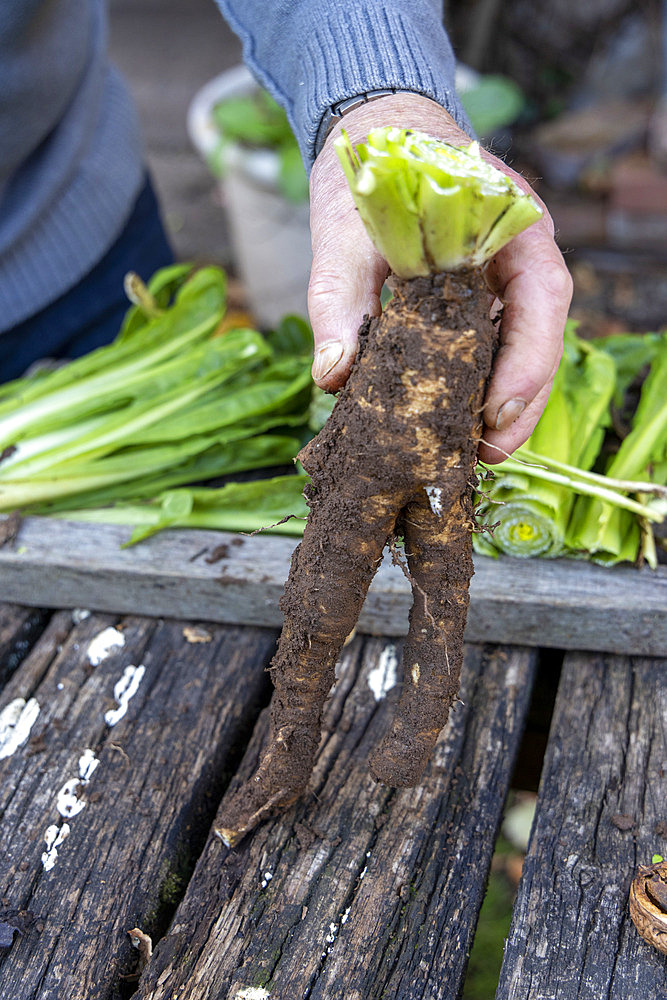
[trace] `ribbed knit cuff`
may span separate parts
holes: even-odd
[[[435,17],[432,4],[403,4],[399,5],[351,5],[345,10],[333,10],[323,18],[320,4],[314,4],[312,29],[302,35],[301,59],[304,85],[297,89],[292,113],[293,125],[305,162],[312,166],[318,129],[324,113],[334,103],[371,90],[391,88],[418,93],[442,105],[463,128],[470,127],[454,89],[455,58],[442,23]]]

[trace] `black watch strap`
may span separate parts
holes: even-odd
[[[344,115],[366,104],[383,97],[390,96],[397,93],[411,92],[413,91],[404,91],[394,88],[369,91],[335,103],[324,112],[318,131],[315,146],[315,156],[319,155],[326,139],[334,125],[344,117]]]

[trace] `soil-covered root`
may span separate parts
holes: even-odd
[[[281,606],[285,622],[271,670],[274,687],[269,742],[256,774],[224,802],[217,831],[231,846],[270,812],[290,805],[306,788],[319,742],[322,706],[334,680],[335,663],[346,638],[353,629],[385,544],[398,531],[404,536],[414,601],[404,655],[404,687],[390,730],[370,762],[375,777],[393,786],[417,783],[458,691],[469,580],[472,573],[471,484],[481,426],[481,409],[497,334],[488,314],[488,294],[481,270],[394,281],[394,296],[381,317],[362,327],[358,359],[328,423],[299,456],[313,483],[307,493],[310,511],[304,537],[295,553]]]
[[[274,689],[270,710],[270,728],[268,744],[255,775],[225,803],[224,818],[215,829],[230,847],[272,811],[289,806],[303,793],[309,780],[320,739],[322,707],[335,679],[335,666],[342,646],[356,624],[367,590],[395,521],[395,513],[382,496],[360,496],[363,487],[353,475],[340,483],[340,491],[330,491],[320,502],[312,497],[308,529],[292,557],[292,563],[281,606],[285,618],[278,649],[270,668]]]
[[[449,506],[444,506],[444,497],[424,494],[404,508],[398,529],[403,535],[414,598],[410,616],[409,632],[403,651],[403,673],[402,692],[389,729],[369,760],[371,774],[379,781],[395,787],[411,787],[418,783],[440,733],[447,721],[450,708],[457,696],[463,655],[463,641],[469,597],[469,582],[473,573],[470,526],[472,515],[470,497],[457,495]]]

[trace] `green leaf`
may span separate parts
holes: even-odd
[[[650,365],[663,343],[667,340],[667,331],[660,333],[619,333],[592,339],[591,344],[613,357],[616,367],[616,386],[613,403],[619,411],[623,406],[625,394],[632,383],[646,367]]]
[[[564,465],[587,469],[594,463],[600,448],[605,427],[609,421],[609,405],[614,387],[614,362],[610,357],[576,337],[576,325],[568,323],[564,338],[564,352],[547,405],[530,438],[516,453],[515,458],[500,465],[493,480],[480,486],[479,494],[482,501],[478,514],[489,522],[500,522],[491,537],[485,536],[485,542],[510,555],[528,557],[539,555],[553,557],[562,554],[569,544],[567,533],[571,513],[576,497],[571,485],[561,476],[551,474],[542,479],[542,471],[522,462],[540,464],[542,456],[547,456],[544,463],[559,471]]]
[[[275,329],[265,334],[266,340],[277,358],[285,358],[304,357],[312,359],[313,351],[313,336],[311,327],[306,320],[297,315],[290,314],[284,317]]]
[[[217,104],[213,109],[213,118],[225,139],[236,142],[251,148],[277,148],[291,140],[296,144],[285,112],[266,91],[259,90],[250,95],[227,99]]]
[[[481,137],[489,136],[495,131],[513,123],[518,117],[525,105],[525,98],[519,86],[510,78],[499,75],[484,75],[473,88],[460,92],[460,99],[475,132]]]
[[[188,404],[228,380],[243,367],[254,366],[270,355],[262,336],[254,331],[239,330],[219,339],[211,341],[183,356],[146,370],[142,369],[128,378],[123,387],[121,400],[113,396],[115,406],[102,420],[95,421],[91,429],[79,423],[79,432],[75,439],[70,439],[24,460],[20,446],[9,461],[0,466],[0,481],[26,477],[48,468],[56,469],[64,462],[91,460],[132,441],[134,435],[143,433],[151,441],[150,428],[157,427],[157,441],[166,438],[162,422],[174,414],[186,410]],[[35,434],[53,425],[55,416],[51,412],[40,419],[33,417],[31,428]],[[75,404],[67,410],[67,418],[79,417],[81,407]],[[101,395],[96,401],[89,397],[89,407],[105,405]]]
[[[545,411],[528,441],[500,466],[492,480],[480,483],[478,518],[499,524],[491,536],[473,539],[478,552],[493,547],[515,556],[554,555],[584,556],[605,565],[636,559],[641,546],[653,565],[652,547],[646,544],[649,522],[661,521],[660,500],[650,504],[642,494],[650,491],[652,482],[660,483],[656,470],[663,475],[667,469],[667,364],[659,364],[660,353],[656,353],[650,375],[645,383],[632,430],[602,476],[589,471],[598,458],[615,386],[615,362],[608,352],[577,337],[574,323],[566,327],[564,352]]]
[[[232,483],[220,488],[203,488],[166,491],[147,503],[116,504],[112,507],[71,510],[64,510],[58,516],[63,518],[74,517],[79,521],[135,525],[135,529],[127,545],[135,544],[168,527],[191,528],[204,528],[244,532],[265,531],[278,534],[299,535],[303,533],[308,510],[302,491],[310,479],[301,473],[244,483]]]
[[[667,468],[667,338],[663,338],[654,354],[649,374],[643,385],[639,403],[633,418],[631,431],[622,442],[616,454],[607,464],[606,473],[609,477],[631,480],[655,481],[659,485],[664,485]],[[577,502],[573,513],[571,530],[572,544],[593,553],[597,560],[607,563],[636,558],[641,540],[641,530],[638,522],[608,503],[594,499],[582,499]]]
[[[283,519],[285,497],[294,500],[294,476],[281,494],[279,485],[244,484],[241,493],[228,486],[219,504],[216,490],[191,485],[255,469],[288,466],[308,437],[307,423],[313,385],[311,377],[312,332],[301,317],[286,317],[267,338],[255,330],[239,328],[217,334],[225,304],[226,275],[217,268],[204,268],[194,273],[185,264],[156,273],[146,287],[137,284],[134,291],[141,305],[131,312],[115,342],[55,372],[14,382],[0,394],[0,436],[9,446],[0,464],[0,509],[61,516],[85,509],[87,519],[108,517],[98,507],[130,503],[149,534],[171,524],[198,524],[215,520],[218,526],[251,530]],[[276,530],[300,533],[299,522]],[[302,482],[295,507],[303,511]],[[111,506],[112,517],[121,517],[118,506]]]
[[[325,392],[317,386],[313,386],[312,395],[308,418],[308,426],[314,433],[318,433],[322,428],[331,414],[336,402],[336,396]]]
[[[152,277],[148,283],[148,291],[160,309],[167,309],[172,302],[174,295],[192,271],[192,265],[188,263],[182,264],[178,263],[158,270]],[[146,315],[139,305],[133,305],[127,313],[115,342],[119,342],[132,336],[140,329],[144,327],[151,317]]]
[[[181,358],[185,350],[208,339],[222,317],[225,304],[225,278],[219,270],[208,268],[196,273],[180,290],[172,308],[149,322],[133,336],[98,349],[36,381],[28,380],[16,395],[0,403],[0,449],[13,444],[30,434],[43,429],[52,429],[54,420],[64,414],[68,423],[116,407],[130,398],[132,385],[150,383],[150,372],[169,360]]]

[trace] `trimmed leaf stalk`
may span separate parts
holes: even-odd
[[[476,551],[494,556],[499,551],[518,557],[570,555],[607,563],[637,559],[639,548],[650,566],[658,563],[650,525],[663,522],[666,493],[664,451],[667,434],[667,410],[662,359],[667,336],[637,335],[635,344],[627,334],[588,342],[578,339],[573,322],[567,324],[564,355],[544,412],[530,439],[500,466],[496,474],[479,485],[478,517],[495,523],[492,534],[474,537]],[[603,474],[591,470],[599,455],[604,434],[611,421],[610,404],[622,406],[619,384],[624,392],[647,360],[653,363],[631,431]]]

